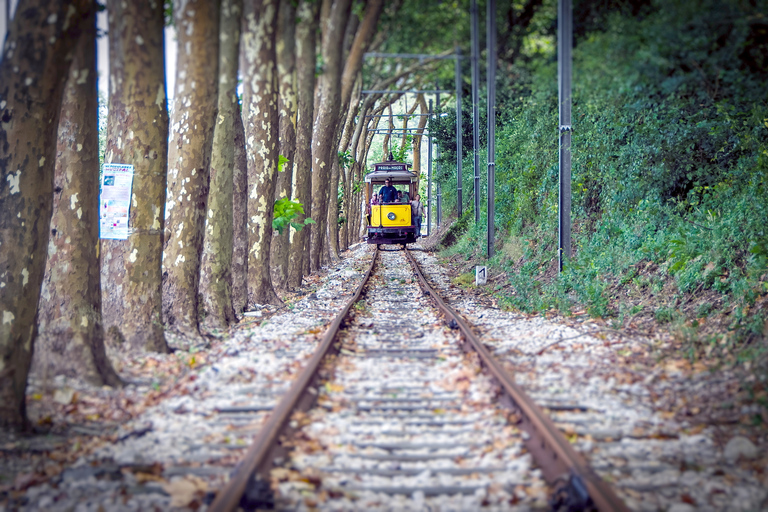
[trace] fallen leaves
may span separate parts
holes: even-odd
[[[76,403],[77,399],[77,393],[74,389],[67,387],[62,388],[54,390],[53,398],[54,402],[62,405],[66,405]]]
[[[31,473],[22,473],[16,476],[13,482],[12,489],[16,491],[23,491],[35,485],[37,485],[46,481],[48,477],[47,475],[35,472]]]
[[[207,483],[202,479],[193,475],[187,475],[183,477],[175,477],[169,482],[162,485],[163,490],[171,496],[171,507],[185,507],[191,504],[195,499],[203,497],[208,488]]]

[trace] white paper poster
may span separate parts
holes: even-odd
[[[128,239],[128,226],[133,177],[134,171],[133,165],[127,164],[104,164],[100,197],[100,239]]]

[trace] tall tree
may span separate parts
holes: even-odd
[[[346,241],[350,220],[351,192],[349,184],[349,172],[351,168],[351,162],[347,158],[349,148],[355,125],[355,119],[361,106],[360,101],[362,82],[362,77],[358,77],[354,91],[354,99],[347,110],[343,129],[338,149],[338,154],[345,156],[337,158],[335,163],[336,169],[333,169],[332,188],[335,182],[337,189],[340,185],[343,199],[340,211],[336,201],[335,219],[343,217],[343,221],[336,232],[336,244],[331,237],[331,246],[336,247],[339,252],[347,249],[348,245]]]
[[[233,232],[234,236],[232,262],[232,301],[235,314],[239,317],[246,307],[247,303],[248,237],[248,226],[247,211],[248,195],[247,172],[247,160],[245,144],[245,137],[240,105],[237,105],[237,110],[234,117],[234,158],[233,181]]]
[[[294,154],[296,150],[296,133],[297,111],[296,83],[295,46],[296,11],[292,2],[282,1],[279,7],[277,41],[277,63],[279,87],[279,155],[285,158],[286,163],[277,176],[275,200],[291,198]],[[280,289],[286,289],[289,263],[289,238],[293,227],[280,232],[275,231],[272,241],[270,262],[273,284]]]
[[[427,115],[428,111],[428,107],[423,94],[419,94],[417,97],[416,105],[418,105],[421,115],[418,119],[417,129],[413,136],[413,164],[412,171],[416,174],[417,180],[417,184],[416,189],[419,190],[419,181],[421,174],[421,145],[423,134],[427,124],[428,119]]]
[[[46,374],[62,374],[81,377],[95,384],[120,385],[121,381],[105,354],[101,311],[100,276],[98,261],[99,225],[99,192],[98,109],[96,56],[96,12],[94,8],[84,24],[72,61],[61,104],[54,183],[53,210],[46,268],[38,314],[38,336],[35,342],[35,365]]]
[[[384,3],[384,0],[369,0],[366,5],[365,13],[362,21],[357,31],[349,53],[345,61],[341,83],[341,112],[346,112],[349,107],[356,81],[360,78],[364,54],[367,51],[376,32],[376,27],[380,18]]]
[[[312,217],[317,223],[311,225],[311,237],[310,266],[313,271],[320,268],[322,251],[327,250],[326,236],[327,232],[327,215],[330,186],[331,165],[336,156],[332,150],[337,147],[337,125],[341,103],[342,45],[345,29],[350,12],[351,0],[326,0],[327,7],[321,18],[322,39],[321,46],[321,53],[324,65],[323,70],[318,79],[316,98],[317,103],[316,108],[317,112],[313,128],[312,145]]]
[[[94,7],[93,0],[82,0],[65,3],[51,0],[22,0],[11,23],[0,64],[0,189],[0,317],[0,426],[27,427],[25,400],[26,383],[36,334],[36,316],[44,270],[52,207],[54,165],[56,152],[56,137],[61,99],[73,50],[81,32],[83,20]]]
[[[302,0],[297,8],[296,51],[297,101],[296,148],[293,165],[293,200],[304,204],[305,214],[311,214],[311,142],[313,122],[316,54],[315,34],[319,25],[318,10],[318,3],[311,0]],[[296,288],[300,286],[304,272],[304,261],[309,238],[309,227],[291,234],[289,257],[288,288]],[[300,215],[296,221],[303,222],[307,215]]]
[[[326,244],[332,260],[340,260],[339,249],[339,232],[341,228],[339,223],[341,208],[339,204],[340,165],[338,152],[335,152],[336,159],[332,157],[331,170],[329,178],[330,182],[329,186],[330,194],[327,211],[327,234],[328,238]]]
[[[205,325],[211,328],[225,328],[235,321],[232,294],[232,265],[234,238],[234,213],[235,124],[240,115],[237,93],[240,29],[242,13],[242,0],[221,0],[219,39],[219,67],[218,112],[215,125],[210,168],[210,183],[201,268],[200,290],[203,301]]]
[[[127,240],[101,240],[101,257],[102,315],[107,334],[117,340],[125,340],[130,347],[162,352],[168,352],[162,325],[162,239],[166,198],[166,174],[168,139],[168,116],[166,98],[163,44],[164,15],[162,2],[146,0],[131,2],[108,0],[110,83],[109,108],[105,162],[133,164],[134,172],[129,224],[132,228]]]
[[[358,211],[360,207],[360,187],[354,187],[355,183],[359,181],[360,173],[357,157],[359,141],[364,129],[368,124],[369,118],[367,117],[373,102],[367,99],[361,103],[354,129],[348,147],[348,152],[351,157],[352,162],[346,173],[346,186],[347,190],[350,195],[350,205],[348,217],[349,225],[344,233],[344,237],[342,241],[342,248],[348,248],[355,239],[356,234],[359,230],[359,221],[361,216]],[[358,103],[360,99],[359,97],[351,103],[354,104]]]
[[[246,139],[249,196],[248,201],[248,307],[258,304],[282,304],[273,288],[269,267],[275,187],[278,161],[278,96],[276,58],[276,34],[277,0],[255,0],[245,4],[245,27],[243,33],[244,70],[243,107],[243,117]]]
[[[209,170],[218,95],[219,2],[208,0],[174,0],[174,18],[177,29],[178,53],[174,104],[168,161],[168,200],[166,206],[166,222],[163,267],[163,311],[168,327],[193,339],[200,339],[198,327],[198,293],[203,236],[209,185]]]
[[[410,109],[407,108],[407,95],[405,98],[406,108],[406,112],[402,119],[402,128],[401,137],[400,152],[404,153],[408,140],[408,124],[418,105],[418,101],[414,102]]]
[[[391,102],[388,106],[387,104],[389,114],[387,118],[388,125],[387,126],[387,131],[384,136],[382,144],[383,145],[384,159],[386,160],[391,151],[390,141],[394,128],[392,106]]]

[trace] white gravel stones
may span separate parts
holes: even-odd
[[[377,272],[352,325],[343,334],[342,356],[338,357],[333,376],[322,388],[317,405],[302,422],[306,424],[295,437],[295,447],[287,468],[276,468],[271,476],[278,482],[278,508],[297,509],[354,510],[513,510],[546,505],[546,488],[537,470],[533,470],[518,430],[507,423],[507,412],[495,404],[495,388],[459,350],[456,332],[448,329],[423,295],[402,252],[383,251]]]
[[[548,408],[555,422],[587,458],[602,477],[613,484],[617,492],[632,510],[703,510],[751,511],[768,508],[768,481],[764,472],[742,463],[760,455],[749,439],[736,437],[724,446],[718,441],[719,427],[692,428],[658,412],[654,402],[659,397],[713,384],[704,378],[697,380],[670,369],[660,368],[647,375],[621,363],[617,351],[631,351],[640,341],[627,339],[612,343],[587,328],[579,330],[541,318],[505,312],[452,286],[446,273],[431,254],[416,252],[415,257],[432,283],[478,330],[487,346],[514,371],[516,381],[540,404]]]
[[[737,436],[729,440],[725,447],[724,452],[725,458],[730,462],[734,462],[741,458],[747,459],[749,460],[757,458],[759,454],[756,446],[747,438],[741,436]]]
[[[174,392],[139,417],[121,426],[117,433],[119,442],[106,445],[64,472],[52,485],[41,485],[28,489],[19,510],[165,510],[171,507],[200,506],[206,493],[219,487],[242,455],[271,408],[287,389],[306,358],[310,357],[327,325],[357,288],[370,261],[370,247],[359,245],[351,251],[351,255],[329,272],[324,284],[300,300],[258,323],[259,315],[248,315],[255,323],[242,323],[222,342],[216,343],[207,355],[208,364],[180,380]],[[150,391],[150,386],[137,386],[138,393]]]

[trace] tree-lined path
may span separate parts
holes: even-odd
[[[726,508],[745,510],[762,501],[768,416],[768,124],[768,33],[766,1],[707,0],[696,6],[683,0],[574,0],[573,29],[572,223],[571,257],[558,269],[558,148],[557,41],[558,1],[428,2],[413,0],[241,0],[95,1],[13,0],[2,5],[7,28],[0,63],[0,450],[13,457],[0,470],[0,502],[18,499],[30,487],[53,484],[81,456],[127,458],[116,469],[137,479],[124,485],[157,483],[177,505],[193,506],[221,481],[184,473],[185,492],[174,486],[176,447],[144,466],[129,453],[150,449],[129,443],[146,435],[160,446],[183,426],[163,423],[175,414],[211,413],[192,404],[233,379],[256,383],[245,392],[279,396],[281,385],[267,385],[268,375],[285,381],[325,322],[365,257],[364,175],[390,155],[412,164],[426,209],[423,247],[438,252],[459,301],[478,292],[503,311],[516,333],[529,315],[555,320],[532,328],[541,342],[515,335],[520,344],[500,348],[532,388],[545,389],[547,378],[573,380],[573,388],[600,395],[587,406],[609,412],[626,395],[631,403],[623,417],[648,413],[635,437],[701,442],[707,457],[662,462],[675,494],[652,478],[627,485],[639,509]],[[478,105],[472,105],[470,11],[496,5],[495,162],[487,162],[487,87],[483,59],[478,59]],[[579,442],[635,438],[609,421],[600,433],[562,425]],[[495,167],[494,236],[488,243],[487,165]],[[127,196],[118,199],[112,170],[120,166],[131,170]],[[601,447],[595,452],[609,480],[621,465]],[[96,41],[107,41],[109,69],[97,69]],[[474,286],[475,266],[487,266],[489,282]],[[584,356],[585,382],[567,361]],[[105,225],[108,212],[126,220],[128,225]],[[214,444],[229,444],[218,431],[201,444]],[[107,75],[108,90],[97,92],[98,74]],[[548,335],[564,326],[576,328],[554,340]],[[478,42],[484,58],[489,39],[482,30]],[[258,363],[234,362],[241,350]],[[106,16],[107,33],[97,30],[97,16]],[[169,69],[174,69],[174,91],[166,90]],[[62,436],[40,445],[39,434]],[[703,475],[711,462],[723,473]],[[308,316],[290,315],[299,302]],[[231,371],[226,382],[210,375]]]

